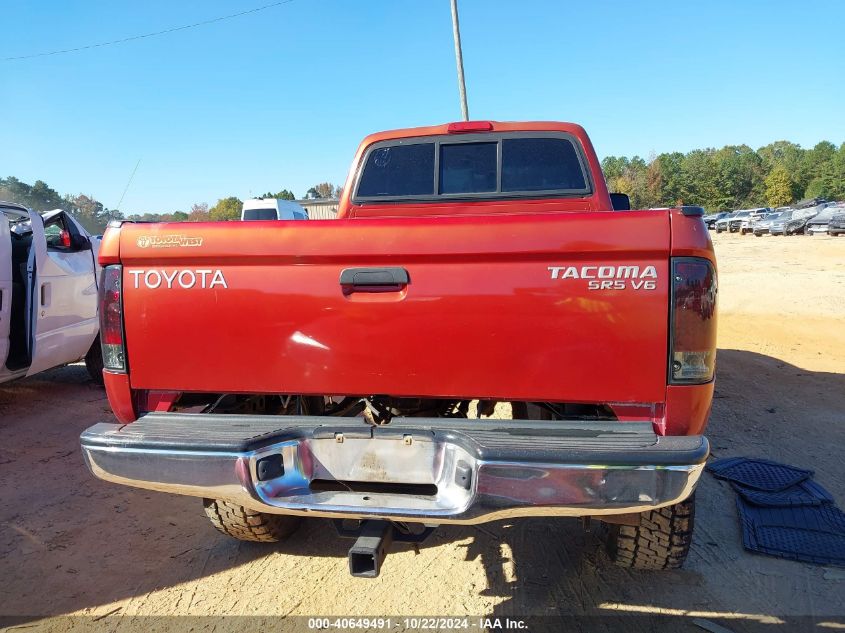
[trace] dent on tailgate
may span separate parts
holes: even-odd
[[[359,220],[327,222],[266,222],[175,225],[124,224],[119,251],[124,268],[126,336],[133,389],[267,393],[352,394],[605,402],[663,402],[666,386],[669,225],[665,210],[622,213],[596,212],[514,216]],[[411,281],[401,292],[345,293],[338,280],[343,268],[375,266],[404,267]],[[591,281],[623,282],[591,291]]]

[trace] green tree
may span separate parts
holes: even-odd
[[[792,186],[792,199],[800,198],[810,179],[803,176],[804,168],[804,156],[806,151],[797,144],[784,140],[776,141],[757,150],[763,165],[764,173],[767,177],[777,165],[782,165],[791,176]],[[765,197],[765,184],[762,191]]]
[[[709,209],[720,210],[724,208],[721,204],[722,197],[719,190],[717,165],[714,159],[715,149],[709,148],[701,150],[693,150],[686,155],[682,164],[684,188],[682,198],[685,204],[698,205]]]
[[[648,166],[645,160],[638,156],[634,156],[627,164],[617,185],[627,188],[618,190],[623,193],[627,193],[631,201],[632,208],[636,209],[645,208],[649,206],[648,178],[647,174]]]
[[[824,197],[830,200],[838,200],[845,199],[845,143],[837,150],[834,146],[831,152],[829,148],[824,149],[826,156],[825,160],[819,162],[815,177],[811,180],[803,194],[804,198]],[[814,150],[819,148],[820,143]]]
[[[29,193],[31,204],[30,206],[40,211],[50,210],[56,208],[63,208],[64,199],[54,190],[43,181],[37,180],[32,186]]]
[[[607,156],[601,162],[601,166],[608,184],[623,176],[625,169],[629,166],[630,162],[626,157]]]
[[[732,209],[750,206],[758,206],[763,203],[762,194],[763,185],[765,180],[762,160],[756,152],[746,145],[727,146],[717,151],[712,155],[716,172],[716,188],[719,196],[715,201],[717,208]]]
[[[792,191],[793,187],[793,183],[789,173],[783,165],[776,165],[766,179],[765,183],[766,189],[766,196],[770,206],[777,207],[786,205],[792,202],[794,199]]]
[[[223,221],[240,219],[243,201],[236,197],[228,197],[223,199],[218,200],[217,204],[209,210],[209,219],[213,221]]]
[[[291,201],[296,199],[294,195],[291,191],[286,189],[282,189],[282,190],[276,193],[268,192],[259,197],[266,199],[270,199],[291,200]]]
[[[684,171],[684,155],[678,151],[673,153],[664,153],[657,156],[654,162],[658,163],[661,189],[659,197],[662,204],[675,204],[680,201],[686,204],[694,204],[690,200],[689,188]]]
[[[38,180],[32,185],[25,183],[14,177],[0,179],[0,199],[24,205],[37,211],[42,212],[58,208],[65,210],[71,210],[67,200],[61,196],[43,181]]]
[[[802,192],[815,179],[820,177],[828,164],[833,160],[837,152],[836,147],[831,143],[827,141],[822,141],[815,145],[813,149],[805,151],[799,168],[794,176],[800,183]]]

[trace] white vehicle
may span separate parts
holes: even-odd
[[[243,202],[241,220],[307,220],[308,216],[306,210],[295,202],[287,200],[273,199],[250,199]]]
[[[84,359],[93,379],[102,383],[102,359],[98,335],[99,330],[97,288],[99,268],[97,261],[99,241],[91,236],[75,219],[61,209],[39,214],[17,204],[0,202],[0,383],[27,376],[58,366]]]
[[[740,231],[741,235],[745,235],[747,233],[753,233],[755,224],[767,215],[772,212],[772,208],[758,208],[749,210],[748,216],[744,216],[740,225]]]

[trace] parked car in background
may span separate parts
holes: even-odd
[[[244,201],[240,220],[248,221],[261,220],[308,220],[308,215],[304,208],[294,201],[275,199],[251,199]]]
[[[828,225],[835,214],[845,212],[845,208],[837,206],[832,205],[824,207],[818,214],[809,219],[805,227],[805,233],[810,235],[819,234],[824,234],[828,232]]]
[[[27,376],[55,367],[84,359],[92,378],[101,383],[103,366],[99,336],[97,289],[100,268],[97,259],[100,241],[94,238],[70,215],[61,209],[40,214],[20,205],[0,201],[0,383]]]
[[[786,208],[780,208],[780,210],[766,216],[755,223],[753,230],[754,235],[758,237],[770,233],[770,228],[772,223],[779,220],[787,214],[791,213],[792,209]]]
[[[753,232],[754,225],[761,219],[772,212],[771,208],[765,207],[767,208],[758,208],[749,210],[749,214],[742,218],[739,229],[741,235]]]
[[[750,217],[751,211],[749,210],[737,210],[729,220],[727,224],[728,231],[732,233],[735,232],[739,232],[741,228],[742,222]]]
[[[801,214],[799,210],[791,210],[780,213],[777,218],[773,220],[769,226],[769,233],[772,235],[794,235],[803,232],[805,226],[809,218],[805,216],[801,218]]]
[[[723,231],[728,231],[730,222],[733,218],[739,211],[734,211],[736,212],[731,212],[721,218],[715,222],[715,228],[717,233],[721,233]]]
[[[828,234],[832,236],[837,236],[845,233],[845,207],[837,207],[838,211],[833,215],[828,225]]]
[[[823,202],[818,205],[800,208],[796,207],[793,216],[796,219],[804,219],[806,222],[815,217],[833,203]]]
[[[729,212],[719,212],[714,214],[704,215],[703,220],[708,230],[713,230],[717,221],[729,215]]]

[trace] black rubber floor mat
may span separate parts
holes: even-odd
[[[759,506],[774,507],[815,506],[833,503],[834,499],[828,491],[811,479],[807,479],[785,490],[773,492],[755,490],[736,483],[732,484],[733,489],[748,502]]]
[[[766,460],[754,458],[737,457],[717,460],[708,464],[706,469],[718,478],[730,481],[751,489],[767,492],[777,492],[785,490],[813,476],[813,471],[798,468]]]
[[[758,506],[745,502],[741,496],[737,496],[737,505],[741,520],[744,545],[747,549],[783,558],[819,564],[845,566],[845,513],[832,505],[774,508]]]

